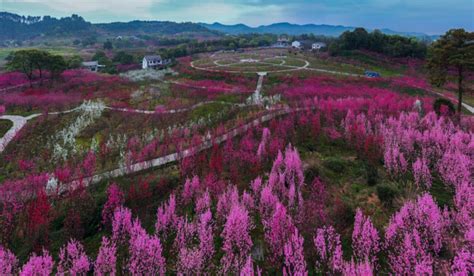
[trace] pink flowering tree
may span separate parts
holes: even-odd
[[[290,145],[288,145],[285,151],[285,157],[280,151],[273,164],[271,172],[269,176],[269,184],[279,197],[281,201],[285,203],[294,210],[303,203],[302,194],[301,190],[304,182],[304,179],[302,167],[302,163],[297,150]]]
[[[221,236],[223,239],[223,243],[222,250],[224,251],[224,255],[221,260],[221,268],[223,273],[239,273],[245,265],[253,244],[249,233],[252,227],[253,227],[247,210],[239,204],[234,204],[227,216],[223,232],[222,230]]]
[[[428,161],[424,158],[418,158],[412,165],[414,179],[416,184],[420,187],[423,187],[428,189],[431,187],[432,181],[432,176],[430,172]]]
[[[272,217],[277,204],[279,201],[277,197],[273,192],[271,186],[267,185],[262,188],[260,192],[259,207],[259,211],[261,218],[263,224],[267,223]]]
[[[167,235],[171,233],[171,231],[175,230],[178,222],[178,217],[176,213],[176,200],[174,194],[170,195],[170,196],[168,201],[158,208],[157,213],[157,220],[155,224],[155,230],[158,235],[163,238],[167,237]]]
[[[107,200],[105,204],[104,205],[102,212],[102,224],[104,225],[108,225],[113,219],[114,211],[119,207],[123,205],[124,201],[124,195],[117,184],[113,183],[108,187],[107,192]]]
[[[396,177],[403,176],[407,171],[408,167],[408,163],[404,154],[400,149],[398,145],[392,144],[388,144],[385,150],[384,157],[384,164],[387,171],[391,176]]]
[[[120,207],[116,209],[115,210],[112,223],[112,240],[116,243],[124,243],[129,235],[130,231],[132,227],[132,215],[130,209],[124,207]]]
[[[60,249],[59,259],[58,268],[57,266],[58,275],[77,275],[86,274],[90,270],[91,266],[89,259],[85,253],[83,245],[76,241],[72,239],[68,243],[67,245]]]
[[[247,260],[244,266],[241,270],[240,272],[240,276],[252,276],[256,274],[255,271],[258,274],[256,275],[261,275],[261,271],[258,270],[258,266],[256,271],[255,270],[254,268],[254,264],[251,256],[249,255],[247,258]]]
[[[401,209],[392,216],[385,231],[385,246],[388,248],[396,249],[404,244],[406,237],[406,233],[416,230],[421,242],[423,249],[434,254],[438,254],[441,250],[443,238],[446,228],[446,222],[442,212],[433,199],[430,194],[426,193],[421,195],[414,201],[409,201],[404,204]]]
[[[129,246],[129,253],[130,257],[127,265],[127,269],[131,275],[165,275],[166,269],[165,260],[162,254],[163,252],[162,246],[160,240],[157,236],[152,236],[148,235],[138,222],[134,222],[131,232],[131,236]]]
[[[232,186],[228,186],[224,193],[220,194],[218,198],[217,207],[217,218],[221,220],[219,221],[224,221],[229,213],[231,209],[235,204],[239,204],[239,194],[236,186],[234,185],[230,185]]]
[[[18,264],[18,260],[14,254],[9,250],[4,248],[0,245],[0,274],[3,275],[12,275],[16,272]]]
[[[39,256],[35,254],[33,254],[23,266],[21,270],[19,275],[21,276],[44,275],[51,275],[52,271],[53,271],[54,263],[53,259],[47,250],[43,250],[43,255]]]
[[[284,248],[284,265],[283,274],[286,275],[305,276],[309,274],[306,267],[306,262],[304,256],[304,250],[303,246],[304,240],[302,236],[298,232],[297,228],[295,227],[293,232],[291,235],[289,240],[285,243]]]
[[[278,202],[276,205],[275,210],[270,220],[266,222],[263,222],[265,230],[265,235],[264,233],[265,240],[268,245],[270,254],[269,259],[274,265],[278,265],[283,263],[284,251],[284,245],[290,240],[291,236],[294,231],[295,227],[284,205]]]
[[[356,212],[354,227],[352,235],[352,246],[354,255],[356,259],[360,262],[367,260],[372,264],[375,265],[377,261],[377,255],[380,250],[380,241],[377,229],[373,225],[370,218],[363,215],[362,211],[358,208]]]
[[[350,262],[344,262],[343,266],[342,275],[347,276],[370,276],[374,275],[372,264],[368,261],[364,261],[359,263],[354,262],[353,258]]]
[[[195,213],[197,214],[201,214],[211,209],[211,198],[209,192],[206,190],[201,196],[196,199],[195,208]]]
[[[343,263],[342,254],[342,248],[339,234],[337,234],[332,226],[328,226],[321,228],[317,229],[316,234],[314,238],[314,242],[316,249],[316,268],[318,271],[336,273],[341,271]]]
[[[175,243],[176,250],[178,253],[178,257],[177,268],[178,274],[186,275],[195,274],[201,274],[209,270],[212,266],[211,260],[214,254],[213,232],[212,225],[212,214],[209,210],[201,214],[200,214],[197,221],[191,223],[184,219],[179,222]]]
[[[184,185],[184,187],[182,193],[182,198],[185,204],[189,203],[197,194],[199,191],[200,185],[200,181],[198,176],[195,176],[191,179],[187,179]]]
[[[115,243],[106,237],[103,237],[102,240],[98,255],[94,264],[94,274],[99,276],[106,275],[115,275],[116,271],[116,263],[117,259],[116,255],[117,249]]]
[[[467,248],[461,248],[457,253],[453,261],[451,268],[451,275],[461,276],[466,275],[472,275],[474,272],[474,254],[472,250],[468,250]]]
[[[257,152],[257,156],[260,158],[264,158],[268,151],[268,144],[270,137],[271,134],[269,129],[268,128],[264,128],[262,132],[261,140],[258,147]]]
[[[433,258],[429,252],[425,249],[426,247],[423,243],[423,241],[416,229],[412,229],[414,230],[405,232],[402,243],[389,253],[389,263],[391,269],[395,275],[433,275]]]

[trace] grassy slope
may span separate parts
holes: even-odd
[[[13,126],[13,124],[10,120],[6,120],[0,119],[0,137],[3,137],[8,130]]]

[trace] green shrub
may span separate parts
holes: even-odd
[[[398,190],[390,185],[386,184],[382,184],[378,186],[377,185],[376,191],[377,189],[377,194],[382,203],[386,204],[387,205],[391,205],[393,200],[398,194]]]
[[[311,166],[304,171],[304,175],[305,183],[312,183],[315,178],[320,176],[319,168],[316,166]]]
[[[327,160],[323,161],[323,165],[327,168],[336,173],[340,173],[344,172],[345,168],[345,164],[344,161],[338,158],[328,158]]]
[[[441,108],[442,106],[446,106],[448,108],[449,112],[450,115],[455,113],[455,109],[453,104],[450,100],[443,98],[439,98],[435,100],[433,104],[433,108],[437,115],[439,116],[441,113]]]
[[[368,164],[365,167],[366,171],[367,183],[367,185],[372,186],[376,185],[378,182],[379,178],[378,169],[374,165]]]

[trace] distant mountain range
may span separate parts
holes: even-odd
[[[306,24],[302,25],[285,22],[268,25],[263,25],[256,27],[251,27],[244,24],[226,25],[217,22],[212,24],[200,23],[200,25],[209,29],[232,35],[254,33],[269,33],[278,34],[299,35],[312,33],[316,35],[334,36],[338,36],[346,31],[351,31],[355,29],[355,27],[337,25],[315,24]],[[434,39],[438,37],[437,35],[433,36],[421,33],[411,32],[399,32],[388,29],[380,29],[383,33],[391,35],[398,35]]]
[[[355,27],[328,25],[322,25],[310,24],[302,25],[287,23],[278,23],[256,27],[250,27],[244,24],[228,25],[217,23],[210,24],[202,23],[180,23],[165,21],[142,21],[118,22],[94,24],[84,20],[81,16],[75,15],[58,19],[50,16],[24,16],[12,13],[4,12],[0,12],[0,42],[11,40],[25,40],[38,39],[63,38],[95,36],[110,37],[121,35],[137,36],[138,35],[164,35],[168,36],[183,35],[206,37],[215,37],[227,34],[235,35],[239,34],[258,33],[266,33],[296,35],[312,33],[316,35],[334,36],[338,36],[345,31],[352,30]],[[438,36],[430,36],[420,33],[397,32],[389,29],[382,29],[381,31],[387,34],[395,34],[430,39],[434,39]]]

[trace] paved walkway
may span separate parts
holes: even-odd
[[[152,159],[135,163],[125,168],[119,168],[82,179],[83,180],[77,180],[65,185],[61,185],[60,193],[68,192],[68,191],[76,189],[80,185],[84,185],[86,186],[98,183],[103,180],[118,177],[143,171],[149,169],[159,167],[174,162],[178,161],[186,157],[191,156],[197,153],[210,148],[215,144],[220,144],[245,132],[251,128],[273,119],[280,116],[294,112],[302,111],[308,109],[302,108],[293,109],[287,108],[282,109],[277,109],[273,112],[265,115],[246,124],[232,130],[220,136],[213,138],[212,137],[207,139],[197,146],[189,148],[179,152],[175,152],[167,155]]]
[[[122,112],[128,112],[144,114],[172,114],[184,112],[188,111],[193,110],[201,106],[212,103],[218,103],[227,105],[231,105],[237,107],[243,107],[248,106],[248,104],[242,103],[231,103],[223,101],[204,101],[187,108],[175,109],[159,111],[151,110],[132,109],[128,108],[122,108],[110,107],[106,106],[105,109],[117,111]],[[3,152],[6,147],[12,140],[16,135],[26,124],[28,120],[35,118],[42,115],[42,113],[37,113],[31,115],[27,117],[12,115],[6,115],[0,116],[0,119],[4,119],[12,121],[13,125],[10,129],[0,140],[0,153]],[[258,72],[259,78],[255,92],[259,95],[262,88],[263,81],[263,77],[268,73],[265,72]],[[79,110],[80,106],[69,110],[63,111],[53,112],[47,113],[53,115],[70,113]]]
[[[12,127],[5,133],[3,137],[0,138],[0,152],[2,152],[5,148],[13,139],[17,134],[24,126],[28,121],[41,115],[42,114],[32,114],[34,115],[27,116],[27,117],[15,115],[4,115],[0,116],[0,119],[9,120],[13,123]]]

